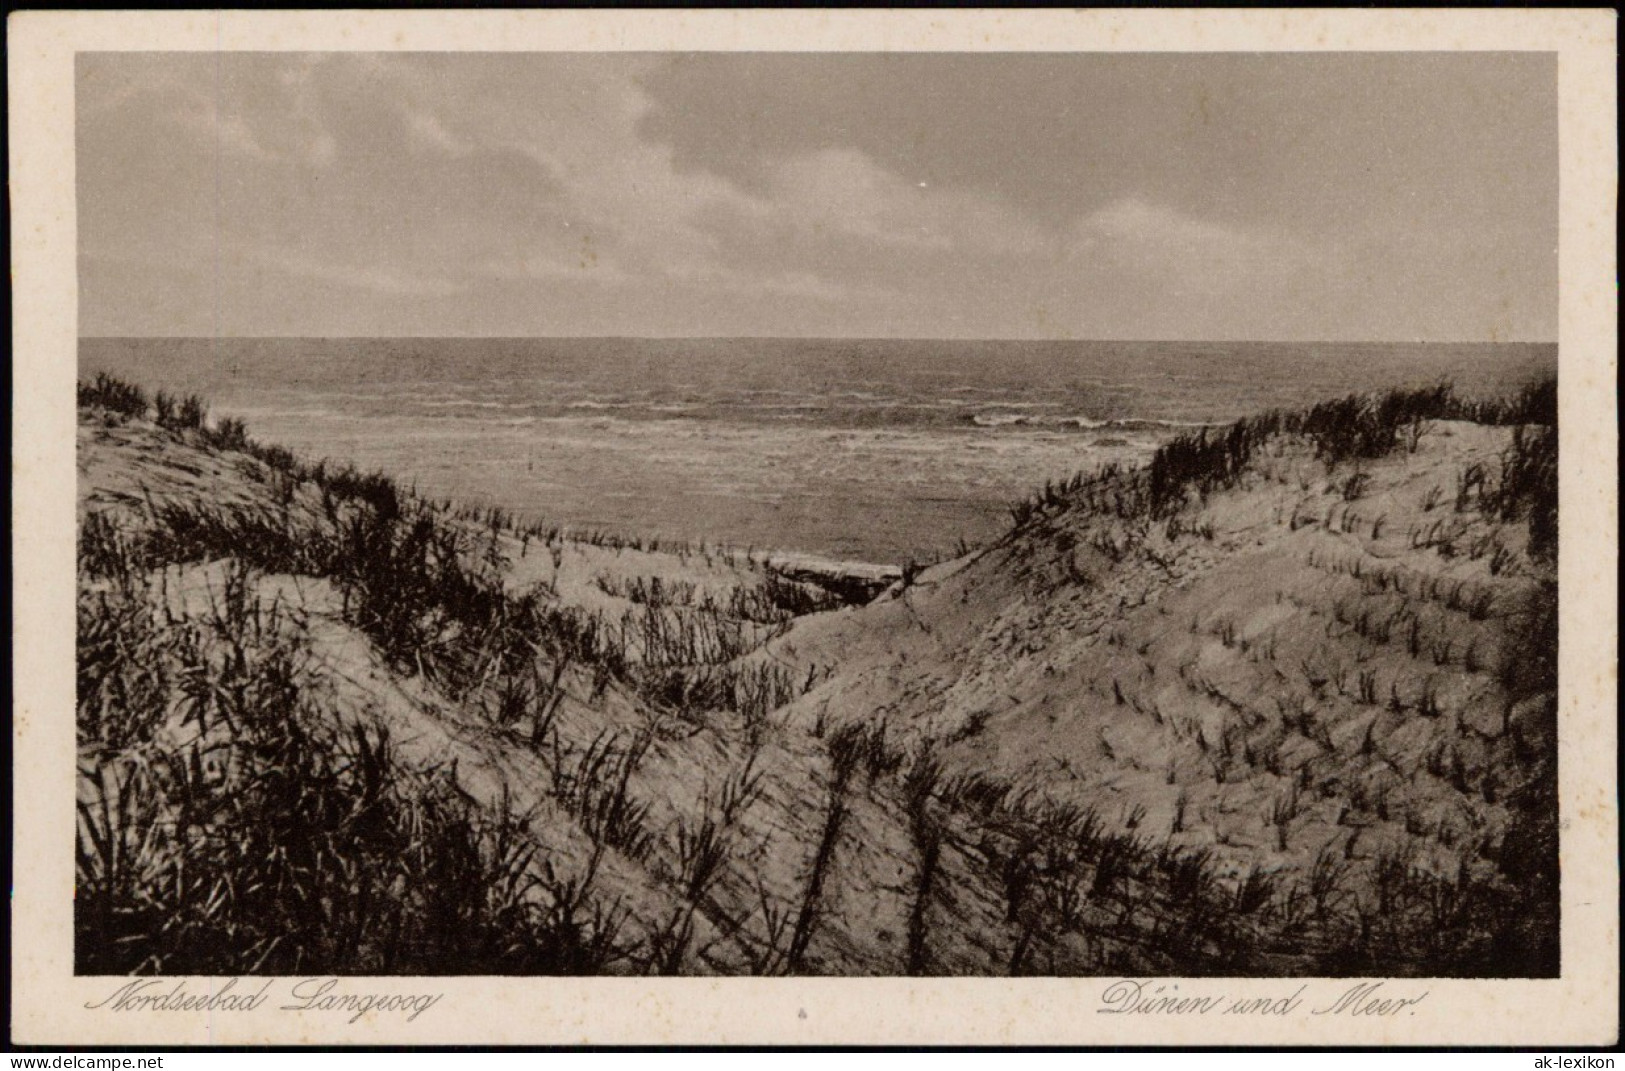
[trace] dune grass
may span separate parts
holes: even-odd
[[[658,711],[733,710],[758,742],[771,712],[817,686],[819,676],[748,658],[754,626],[770,629],[839,600],[772,571],[718,600],[652,577],[599,583],[637,609],[615,624],[504,585],[506,516],[495,510],[470,518],[420,500],[385,475],[305,461],[251,439],[239,421],[209,422],[204,406],[101,377],[80,387],[80,402],[122,419],[145,419],[209,448],[242,451],[264,463],[276,505],[150,502],[139,524],[90,512],[79,530],[79,727],[81,766],[76,958],[81,973],[562,973],[685,969],[696,913],[731,864],[739,799],[759,794],[751,773],[675,827],[677,909],[641,948],[621,936],[627,917],[594,889],[604,851],[650,863],[660,834],[632,784],[652,739],[607,730],[583,750],[560,745],[554,721],[568,671],[619,683]],[[944,777],[934,757],[908,754],[879,727],[831,732],[822,807],[796,902],[762,905],[761,971],[809,971],[865,772],[870,793],[895,800],[917,859],[900,970],[936,971],[950,865],[973,867],[1004,896],[1010,973],[1041,973],[1067,962],[1198,974],[1263,973],[1289,955],[1326,974],[1540,974],[1556,963],[1556,763],[1531,743],[1524,781],[1502,786],[1464,766],[1460,748],[1435,749],[1428,773],[1509,810],[1510,832],[1447,875],[1401,845],[1386,847],[1368,867],[1349,862],[1358,832],[1326,845],[1305,875],[1227,871],[1212,851],[1182,848],[986,776]],[[1074,511],[1157,522],[1173,539],[1200,533],[1200,524],[1171,526],[1190,505],[1239,482],[1272,437],[1299,436],[1339,482],[1340,533],[1381,522],[1350,516],[1360,464],[1415,445],[1427,421],[1457,419],[1511,425],[1512,439],[1497,463],[1466,474],[1437,508],[1529,525],[1528,556],[1548,564],[1557,552],[1555,384],[1540,384],[1501,402],[1461,401],[1445,386],[1350,398],[1179,436],[1137,470],[1113,466],[1046,487],[1011,513],[1021,531]],[[552,757],[552,795],[595,845],[589,865],[564,878],[537,851],[528,816],[472,803],[441,770],[401,762],[384,727],[361,719],[338,724],[323,706],[298,615],[250,594],[258,571],[327,577],[342,595],[342,613],[398,671],[424,679]],[[1495,673],[1513,703],[1555,693],[1556,584],[1526,584],[1517,598],[1354,558],[1317,565],[1360,592],[1328,621],[1373,644],[1399,644],[1449,670]],[[1316,670],[1359,706],[1395,716],[1444,717],[1434,676],[1406,685],[1346,666]],[[178,615],[159,587],[168,566],[227,560],[226,582],[203,617]],[[1531,642],[1516,654],[1464,644],[1442,647],[1432,613],[1474,622],[1507,615]],[[1278,723],[1330,754],[1382,761],[1378,736],[1342,743],[1325,720],[1285,703]],[[1280,762],[1276,751],[1231,734],[1203,747],[1220,781]],[[1263,819],[1281,851],[1315,785],[1286,778]],[[1511,551],[1457,537],[1463,555],[1493,562]],[[1208,623],[1226,649],[1247,653],[1234,621]],[[1390,805],[1376,788],[1356,801],[1371,812]],[[1115,705],[1143,709],[1114,679]],[[1425,546],[1452,539],[1441,521]],[[1183,788],[1174,833],[1186,819]]]
[[[81,744],[75,911],[75,970],[85,974],[336,974],[599,973],[621,956],[611,917],[541,864],[525,815],[478,807],[439,769],[402,762],[383,724],[334,720],[311,673],[303,621],[278,603],[265,604],[251,593],[253,575],[238,562],[201,616],[178,615],[142,573],[119,573],[108,588],[80,596],[77,711]]]
[[[1341,464],[1385,457],[1407,443],[1412,450],[1424,426],[1430,421],[1457,420],[1514,427],[1514,442],[1502,464],[1502,478],[1484,503],[1507,517],[1529,514],[1532,537],[1539,553],[1556,553],[1556,380],[1548,377],[1502,399],[1463,399],[1448,383],[1349,396],[1296,411],[1271,411],[1241,419],[1228,426],[1182,433],[1158,447],[1146,464],[1136,468],[1113,463],[1046,485],[1010,507],[1013,533],[1060,511],[1075,509],[1132,520],[1143,518],[1164,519],[1184,508],[1193,495],[1199,499],[1235,485],[1263,444],[1280,435],[1305,439],[1330,472]],[[1358,498],[1357,470],[1345,477],[1344,499]]]

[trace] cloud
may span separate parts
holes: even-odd
[[[409,271],[362,264],[349,264],[313,259],[284,251],[252,250],[246,256],[255,262],[295,278],[392,297],[444,297],[466,292],[469,284],[443,276],[415,274]]]
[[[1229,269],[1251,270],[1269,266],[1285,268],[1302,258],[1308,249],[1303,242],[1286,233],[1262,226],[1241,226],[1204,218],[1131,195],[1111,202],[1079,220],[1074,233],[1074,256],[1105,253],[1152,267],[1176,268],[1183,265],[1203,271]]]
[[[1279,227],[1212,218],[1138,195],[1120,197],[1077,219],[1068,231],[1050,292],[1056,305],[1071,299],[1077,311],[1071,319],[1076,334],[1115,337],[1163,337],[1168,323],[1179,323],[1181,337],[1274,339],[1327,330],[1307,325],[1341,289],[1333,282],[1347,256],[1336,242],[1317,242]]]
[[[895,291],[876,289],[859,289],[827,279],[813,272],[790,269],[763,273],[737,269],[713,261],[668,267],[662,272],[665,278],[707,290],[723,292],[734,296],[755,297],[767,296],[802,299],[831,304],[895,296]]]
[[[1514,302],[1516,331],[1540,333],[1556,271],[1540,176],[1508,155],[1506,131],[1457,138],[1459,165],[1438,136],[1412,137],[1386,105],[1447,97],[1464,73],[1383,81],[1384,108],[1356,100],[1346,125],[1324,121],[1335,78],[1310,79],[1262,61],[1042,56],[1012,58],[526,54],[88,54],[79,58],[79,226],[85,326],[98,334],[139,331],[150,316],[141,294],[164,293],[166,330],[191,290],[197,321],[227,332],[391,333],[410,305],[412,329],[536,333],[750,333],[1068,335],[1107,337],[1441,337]],[[1212,129],[1195,122],[1187,98],[1211,85]],[[1313,115],[1280,88],[1305,84],[1320,95]],[[154,278],[135,286],[137,262]]]
[[[404,109],[407,128],[417,143],[434,150],[453,155],[465,155],[469,150],[468,144],[451,133],[436,116],[429,112],[413,108]]]
[[[766,198],[757,202],[758,215],[781,214],[802,231],[825,231],[884,246],[969,255],[993,255],[1028,252],[1045,243],[1048,235],[1033,222],[986,194],[925,184],[888,170],[855,148],[825,149],[787,159],[774,171]]]
[[[667,260],[666,273],[731,289],[753,288],[764,293],[841,305],[849,317],[866,320],[865,331],[883,333],[905,322],[922,332],[942,317],[924,310],[958,303],[964,287],[985,291],[983,277],[990,271],[1019,275],[1029,258],[1052,259],[1058,236],[988,194],[925,184],[881,166],[864,153],[850,149],[820,149],[779,160],[759,186],[744,186],[708,173],[671,171],[670,181],[693,189],[674,217],[686,235],[680,261]]]

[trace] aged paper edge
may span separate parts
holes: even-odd
[[[1608,1044],[1618,1040],[1618,913],[1616,744],[1617,498],[1615,219],[1615,19],[1605,11],[751,11],[637,12],[231,12],[21,13],[9,17],[14,321],[14,753],[13,1038],[16,1043],[143,1046],[251,1044],[822,1044],[1396,1045],[1423,1044],[1534,1046]],[[1561,680],[1563,977],[1544,981],[1425,981],[1428,997],[1403,1019],[1299,1016],[1272,1021],[1097,1015],[1105,979],[780,979],[776,980],[344,979],[347,992],[444,992],[440,1007],[417,1019],[270,1013],[241,1016],[180,1013],[112,1014],[85,1008],[114,989],[109,980],[74,978],[71,957],[73,798],[74,384],[77,340],[73,71],[76,50],[231,50],[450,51],[651,50],[922,51],[1533,50],[1559,53],[1560,121]],[[1300,980],[1164,980],[1190,994],[1282,995]],[[1327,979],[1311,987],[1333,997],[1347,987]]]

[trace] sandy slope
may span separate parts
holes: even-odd
[[[761,775],[760,792],[729,831],[727,863],[698,906],[680,970],[731,973],[784,970],[799,915],[809,936],[798,969],[839,973],[1097,972],[1165,968],[1216,938],[1174,928],[1185,900],[1150,868],[1105,878],[1100,860],[1062,874],[1014,818],[970,806],[978,783],[1026,790],[1026,814],[1048,801],[1073,803],[1146,848],[1210,849],[1222,899],[1251,872],[1274,876],[1277,901],[1318,867],[1337,869],[1345,912],[1377,911],[1395,866],[1453,881],[1501,882],[1491,861],[1541,757],[1555,752],[1551,696],[1509,692],[1532,605],[1552,575],[1524,554],[1524,525],[1498,522],[1456,498],[1457,478],[1475,460],[1494,466],[1510,432],[1461,423],[1434,423],[1411,450],[1366,464],[1356,495],[1296,440],[1277,440],[1238,485],[1165,521],[1131,523],[1060,504],[992,546],[924,570],[867,605],[766,622],[704,611],[764,582],[761,563],[714,551],[660,552],[503,532],[494,537],[511,593],[533,592],[641,636],[649,614],[711,622],[742,649],[734,668],[775,667],[811,689],[755,727],[738,712],[663,702],[647,688],[579,664],[565,667],[552,754],[580,755],[606,732],[653,738],[629,785],[655,838],[644,859],[603,851],[594,878],[597,896],[626,910],[625,941],[647,949],[682,909],[680,844],[746,764]],[[337,718],[383,721],[409,760],[436,765],[482,805],[508,798],[525,812],[548,866],[584,873],[593,840],[551,790],[558,759],[529,739],[527,724],[496,726],[478,704],[388,663],[343,613],[343,597],[329,579],[270,575],[256,580],[259,597],[296,607],[308,622],[309,682]],[[261,463],[149,425],[80,414],[79,507],[139,529],[166,500],[273,506],[275,480]],[[843,818],[826,839],[835,772],[829,750],[845,724],[876,731],[867,766],[844,780]],[[174,565],[163,589],[182,615],[201,613],[223,565]],[[1325,933],[1261,944],[1243,970],[1307,970]],[[926,753],[940,762],[939,790],[922,809],[908,805],[907,772]],[[1048,891],[1081,888],[1082,908],[1035,907],[1020,880]],[[655,607],[626,593],[658,576],[673,602]],[[290,500],[311,525],[321,523],[315,488],[300,487]],[[830,839],[822,888],[808,896],[820,840]],[[626,648],[634,665],[648,653],[634,638]],[[624,969],[652,969],[633,955]]]
[[[859,612],[802,622],[768,649],[796,662],[839,665],[835,678],[791,708],[796,720],[875,718],[911,737],[954,740],[943,751],[952,767],[989,772],[1093,805],[1126,825],[1144,808],[1136,824],[1185,844],[1208,844],[1239,865],[1302,866],[1329,845],[1358,860],[1403,845],[1448,868],[1474,838],[1497,835],[1507,818],[1500,799],[1521,785],[1519,749],[1549,751],[1554,743],[1538,702],[1511,703],[1496,673],[1517,645],[1520,616],[1541,577],[1536,569],[1492,575],[1488,559],[1464,549],[1491,537],[1521,556],[1524,530],[1452,508],[1457,474],[1474,460],[1492,463],[1505,445],[1505,430],[1443,423],[1407,452],[1368,466],[1369,489],[1346,502],[1305,450],[1284,449],[1240,488],[1220,495],[1181,523],[1213,534],[1152,532],[1120,561],[1095,544],[1127,540],[1121,524],[1066,511],[1046,520],[1043,530],[927,571],[911,586]],[[1437,522],[1460,549],[1452,559],[1412,543]],[[1280,829],[1269,817],[1273,803],[1296,797],[1295,815]],[[1419,715],[1424,690],[1436,697],[1438,712]],[[1378,586],[1391,574],[1405,590]],[[1283,723],[1309,717],[1308,731]]]

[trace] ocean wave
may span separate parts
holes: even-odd
[[[418,407],[432,409],[449,408],[467,408],[501,410],[514,410],[530,408],[533,403],[525,402],[504,402],[467,399],[411,399],[410,403]]]
[[[336,420],[353,419],[354,414],[318,406],[272,406],[235,405],[222,408],[222,412],[242,418],[251,423],[255,421],[303,420]]]
[[[414,399],[408,409],[426,415],[433,413],[506,423],[498,417],[518,414],[545,420],[568,417],[633,424],[674,420],[750,424],[811,424],[835,427],[878,429],[961,429],[1070,432],[1161,433],[1212,426],[1204,422],[1155,417],[1102,417],[1066,411],[1060,403],[1046,400],[1002,400],[969,405],[964,399],[895,398],[854,404],[851,393],[797,397],[797,391],[759,392],[754,398],[722,397],[702,400],[604,396],[569,399],[491,400],[468,398]]]
[[[1059,415],[1007,412],[978,412],[969,417],[970,422],[979,427],[992,428],[1013,427],[1070,428],[1082,430],[1157,431],[1180,429],[1194,429],[1211,426],[1207,423],[1154,418],[1121,418],[1099,419],[1077,414]]]

